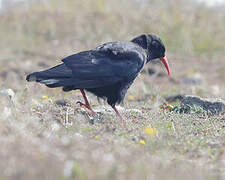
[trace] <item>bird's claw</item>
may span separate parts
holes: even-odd
[[[82,103],[81,101],[77,101],[76,104],[79,104],[81,107],[84,106],[87,108],[88,108],[86,104]]]
[[[96,114],[89,105],[83,103],[79,101],[78,101],[75,103],[80,105],[80,107],[83,107],[89,110],[90,112],[91,113],[87,113],[92,116],[93,116],[97,115]]]

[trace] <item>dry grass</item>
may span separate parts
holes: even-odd
[[[188,94],[199,95],[203,97],[216,97],[225,98],[224,69],[224,37],[224,11],[216,9],[210,9],[201,5],[183,1],[149,1],[145,4],[128,1],[106,1],[102,0],[70,1],[49,0],[44,3],[32,3],[27,6],[22,4],[0,15],[1,40],[0,45],[1,50],[0,61],[0,80],[1,89],[12,89],[16,95],[9,97],[1,92],[0,96],[1,107],[0,120],[0,179],[129,179],[225,179],[225,122],[224,115],[216,116],[208,116],[198,112],[191,114],[179,114],[160,109],[160,105],[165,102],[165,97],[177,94]],[[100,111],[99,119],[90,119],[85,112],[75,103],[82,98],[79,92],[64,93],[59,89],[50,89],[38,84],[26,83],[24,79],[26,74],[49,67],[57,63],[61,58],[78,51],[94,47],[103,42],[114,40],[128,40],[142,32],[153,32],[160,35],[165,42],[172,71],[172,77],[167,77],[161,64],[150,64],[137,79],[129,91],[123,106],[120,110],[125,117],[131,121],[124,125],[103,101],[100,105],[93,95],[89,94],[89,98],[96,111]],[[150,66],[157,72],[150,76],[147,72]],[[192,83],[192,79],[197,80],[196,84]]]

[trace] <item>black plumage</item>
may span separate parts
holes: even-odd
[[[77,89],[81,89],[85,100],[85,104],[78,102],[82,105],[89,109],[94,113],[87,100],[83,90],[86,90],[94,94],[98,97],[106,99],[109,105],[111,105],[117,113],[119,112],[115,109],[115,105],[119,103],[123,100],[128,89],[141,70],[142,70],[144,65],[151,60],[156,58],[160,58],[166,67],[169,74],[169,67],[165,55],[165,48],[161,40],[157,36],[144,34],[135,38],[129,42],[124,42],[118,41],[105,43],[92,50],[81,52],[67,57],[61,60],[63,63],[47,70],[32,73],[26,77],[26,81],[35,81],[46,85],[51,88],[62,87],[64,91],[69,91]]]

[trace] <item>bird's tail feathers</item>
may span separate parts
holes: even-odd
[[[58,87],[62,86],[69,85],[71,84],[72,72],[63,64],[44,71],[36,72],[29,74],[26,78],[27,81],[30,82],[34,82],[32,81],[38,82],[44,84],[49,87],[51,88]]]

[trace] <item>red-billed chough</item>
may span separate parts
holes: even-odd
[[[145,64],[154,59],[159,58],[166,67],[168,74],[170,74],[169,66],[165,54],[165,47],[160,38],[155,35],[149,34],[144,34],[135,38],[129,42],[116,41],[103,44],[94,49],[77,53],[62,59],[62,64],[56,66],[46,70],[29,74],[26,78],[27,81],[35,81],[46,85],[46,86],[51,88],[62,87],[63,91],[68,91],[80,89],[84,99],[85,103],[77,102],[82,106],[90,110],[93,115],[95,114],[90,105],[85,94],[84,90],[88,91],[96,95],[96,96],[107,100],[108,104],[112,107],[118,116],[122,119],[122,118],[115,106],[115,105],[120,103],[124,98],[127,91],[139,73],[143,68]]]

